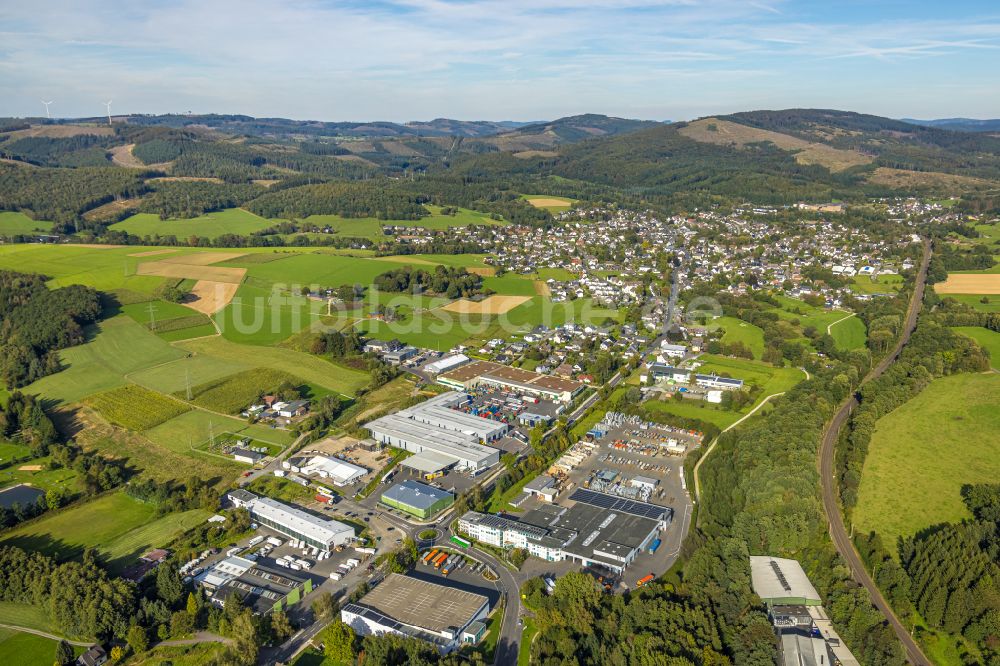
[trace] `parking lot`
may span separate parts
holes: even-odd
[[[416,566],[408,575],[420,579],[487,596],[489,600],[491,609],[495,607],[501,595],[498,579],[490,580],[483,576],[490,569],[485,564],[476,560],[469,554],[462,552],[460,548],[448,549],[438,549],[448,555],[458,555],[460,564],[454,565],[449,571],[447,575],[443,575],[443,567],[436,567],[432,564],[423,562],[423,558],[436,548],[420,550],[420,558]]]

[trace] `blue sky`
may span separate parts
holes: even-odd
[[[329,120],[414,120],[435,118],[539,120],[586,112],[632,117],[676,120],[750,109],[800,107],[840,108],[896,117],[1000,117],[1000,3],[996,0],[595,0],[355,0],[347,2],[311,0],[47,0],[43,3],[0,0],[0,115],[43,115],[40,99],[53,100],[52,114],[63,117],[100,114],[109,98],[116,113],[212,112]]]

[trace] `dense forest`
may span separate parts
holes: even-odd
[[[96,321],[102,311],[99,293],[88,287],[73,285],[52,290],[47,288],[45,276],[0,270],[0,371],[0,381],[12,388],[21,387],[60,369],[57,350],[84,342],[83,326]]]

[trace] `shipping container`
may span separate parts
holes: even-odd
[[[445,553],[440,553],[434,560],[434,564],[435,568],[440,568],[441,565],[448,559],[448,555]]]
[[[657,538],[651,544],[649,548],[649,553],[651,554],[655,553],[661,544],[661,539]]]

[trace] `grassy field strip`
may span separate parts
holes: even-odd
[[[1000,371],[1000,333],[992,331],[983,327],[953,327],[956,331],[974,339],[978,342],[980,346],[989,351],[991,359],[991,366],[996,370]]]
[[[886,544],[895,544],[898,537],[906,537],[942,522],[956,523],[971,517],[962,500],[961,487],[966,484],[995,482],[1000,476],[1000,443],[995,435],[1000,429],[1000,373],[960,374],[936,379],[917,396],[878,421],[864,466],[853,523],[858,531],[877,531]]]

